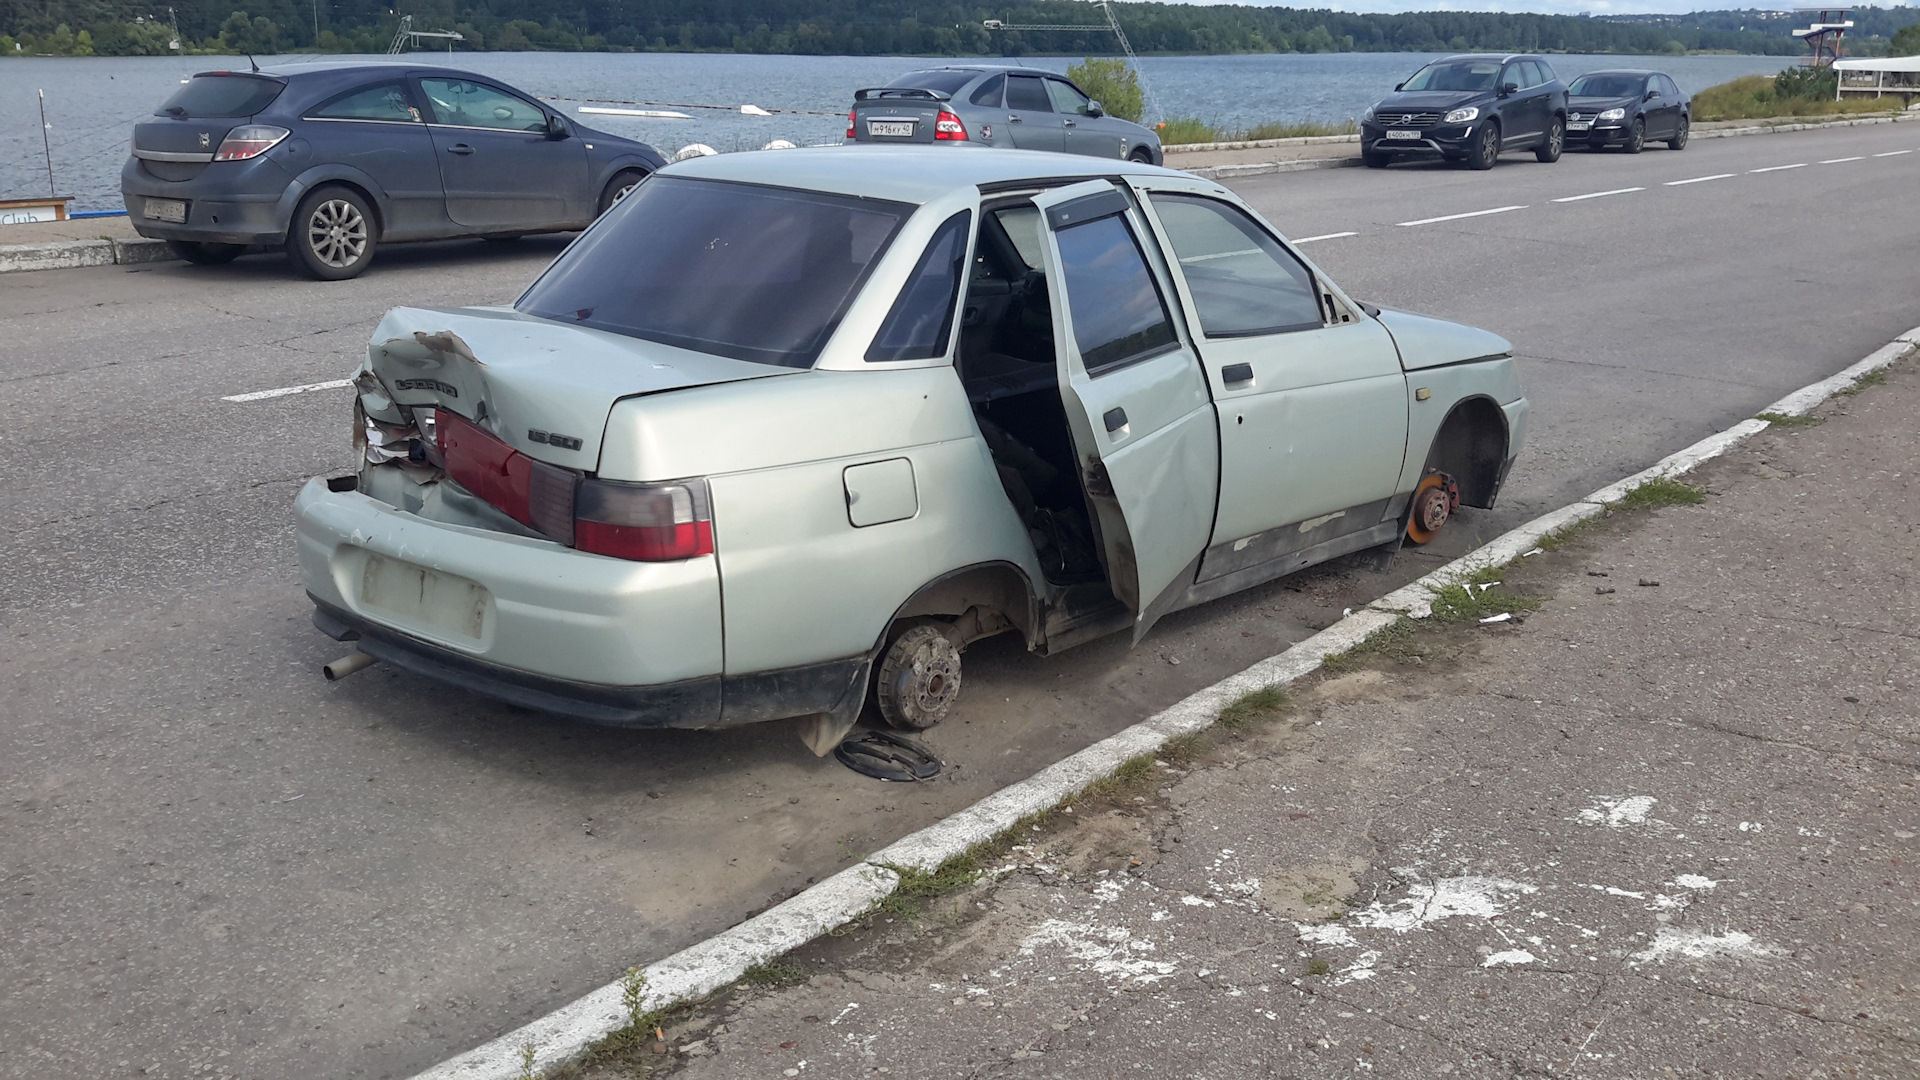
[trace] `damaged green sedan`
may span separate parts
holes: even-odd
[[[359,648],[335,673],[375,658],[415,674],[545,712],[621,726],[708,728],[795,717],[815,753],[830,751],[869,706],[895,728],[925,729],[948,715],[961,688],[961,652],[972,640],[1012,632],[1044,655],[1117,631],[1141,638],[1158,618],[1341,555],[1432,540],[1457,506],[1492,507],[1523,440],[1528,414],[1508,342],[1489,332],[1353,301],[1233,194],[1213,182],[1149,165],[1013,151],[849,147],[711,156],[662,169],[586,232],[509,308],[394,309],[378,327],[356,379],[357,474],[310,481],[298,496],[299,553],[318,628]]]

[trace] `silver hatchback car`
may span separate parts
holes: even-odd
[[[509,308],[393,309],[378,328],[356,377],[357,474],[311,480],[298,496],[298,549],[318,628],[409,672],[543,711],[614,725],[708,728],[798,716],[815,752],[830,751],[869,706],[894,727],[924,729],[945,717],[961,687],[961,651],[973,640],[1011,631],[1045,654],[1118,631],[1143,636],[1158,618],[1343,554],[1431,540],[1458,504],[1491,508],[1524,437],[1528,414],[1507,341],[1467,326],[1371,307],[1351,299],[1227,189],[1156,166],[1012,151],[860,147],[730,154],[675,164],[648,179],[582,236]]]
[[[977,64],[918,70],[898,77],[883,87],[857,90],[846,133],[847,141],[885,144],[976,145],[1070,153],[1162,165],[1163,153],[1158,135],[1149,128],[1105,113],[1103,107],[1066,77],[1037,69],[1007,65]]]

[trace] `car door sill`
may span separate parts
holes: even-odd
[[[1392,542],[1398,537],[1402,525],[1396,516],[1364,530],[1345,534],[1312,546],[1283,554],[1267,561],[1197,583],[1189,588],[1174,610],[1189,608],[1235,593],[1337,557]]]

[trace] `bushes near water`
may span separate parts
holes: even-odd
[[[1692,97],[1692,117],[1695,122],[1726,120],[1881,112],[1891,107],[1887,102],[1864,97],[1835,101],[1837,75],[1829,68],[1790,68],[1772,77],[1760,75],[1748,76],[1702,90]]]
[[[1354,134],[1358,132],[1357,124],[1351,120],[1339,123],[1307,122],[1271,122],[1244,128],[1213,124],[1193,117],[1173,117],[1155,126],[1163,145],[1234,141],[1244,141]]]

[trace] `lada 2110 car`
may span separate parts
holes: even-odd
[[[536,709],[613,725],[707,728],[797,716],[815,753],[837,745],[870,700],[889,725],[918,730],[945,717],[961,686],[960,650],[974,639],[1010,631],[1044,654],[1120,630],[1143,636],[1159,617],[1343,554],[1431,539],[1457,504],[1491,507],[1523,439],[1528,415],[1508,343],[1490,332],[1356,303],[1224,187],[1156,166],[1017,151],[857,147],[722,155],[675,164],[647,180],[569,248],[510,308],[393,309],[379,326],[355,379],[359,473],[310,481],[298,496],[298,551],[320,629],[402,669]]]

